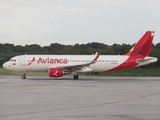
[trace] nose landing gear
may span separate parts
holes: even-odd
[[[22,79],[26,79],[26,72],[23,72]]]

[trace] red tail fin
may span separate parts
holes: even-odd
[[[152,43],[154,35],[154,31],[147,31],[142,37],[134,46],[130,51],[126,54],[125,55],[135,56],[140,55],[144,57],[147,56],[149,56],[151,47],[152,45]]]

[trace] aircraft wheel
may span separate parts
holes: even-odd
[[[75,80],[76,80],[80,77],[78,75],[74,75],[73,78]]]
[[[26,79],[26,76],[22,76],[22,79]]]
[[[22,77],[22,79],[26,79],[26,72],[24,70]]]

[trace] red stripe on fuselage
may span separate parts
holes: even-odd
[[[135,60],[139,59],[143,59],[143,56],[130,56],[128,59],[118,66],[112,69],[106,71],[106,72],[113,71],[122,70],[132,68],[136,66],[137,65],[139,64],[135,62],[137,61]]]

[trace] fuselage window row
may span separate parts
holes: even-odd
[[[91,62],[91,60],[68,60],[68,62]],[[97,60],[97,62],[110,62],[115,63],[119,61],[115,60]],[[33,60],[27,60],[27,62],[31,62]],[[10,60],[11,61],[16,62],[16,60],[12,60],[14,59]],[[33,61],[36,62],[38,62],[38,60]]]

